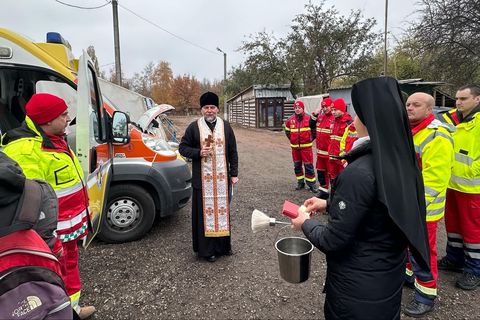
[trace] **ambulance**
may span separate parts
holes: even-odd
[[[101,94],[100,87],[93,65],[84,51],[80,58],[74,59],[69,43],[59,34],[54,32],[47,33],[46,42],[33,42],[9,30],[0,28],[0,131],[3,133],[20,125],[25,116],[25,104],[34,93],[47,92],[61,97],[67,102],[72,123],[67,129],[71,131],[68,135],[69,143],[79,159],[88,185],[91,214],[95,231],[87,240],[87,245],[95,235],[108,242],[124,242],[138,239],[150,230],[156,217],[170,215],[185,205],[191,197],[191,174],[186,165],[172,156],[173,161],[155,162],[148,161],[144,158],[114,157],[114,146],[128,146],[130,141],[128,116],[122,112],[115,110]]]

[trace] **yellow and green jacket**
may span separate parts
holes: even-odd
[[[480,194],[480,104],[465,118],[458,117],[459,122],[456,126],[456,130],[453,135],[454,143],[454,161],[451,179],[448,187],[460,192],[471,194]]]
[[[446,190],[450,179],[454,157],[453,150],[452,126],[448,126],[437,120],[432,116],[429,124],[422,128],[412,128],[414,146],[419,163],[421,167],[425,190],[425,195],[427,214],[426,221],[438,221],[444,216],[446,195]]]
[[[83,180],[83,173],[78,160],[71,150],[66,151],[57,149],[41,129],[34,124],[30,118],[26,117],[24,123],[19,127],[9,131],[2,138],[3,151],[20,165],[26,177],[30,179],[38,179],[46,181],[53,187],[58,198],[59,214],[57,228],[57,234],[62,242],[71,241],[86,236],[88,221],[88,199],[87,190]]]

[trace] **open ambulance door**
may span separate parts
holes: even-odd
[[[88,190],[90,215],[93,229],[84,240],[83,247],[88,247],[94,237],[98,234],[106,205],[108,191],[112,174],[112,150],[109,142],[109,125],[108,120],[102,107],[103,103],[98,81],[93,67],[88,58],[87,54],[84,50],[82,55],[79,59],[77,91],[76,141],[76,153],[81,165]]]

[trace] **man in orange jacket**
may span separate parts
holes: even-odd
[[[310,125],[310,116],[304,112],[304,105],[302,101],[298,100],[294,104],[294,115],[285,121],[284,129],[286,134],[289,139],[292,150],[292,156],[294,164],[294,170],[297,180],[297,185],[296,190],[300,190],[305,188],[305,182],[310,190],[313,192],[318,192],[318,188],[316,186],[316,179],[313,164],[313,160],[312,143],[315,138],[315,131],[312,131]],[[302,164],[305,168],[305,176],[303,171]]]

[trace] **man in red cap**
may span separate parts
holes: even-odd
[[[88,201],[87,189],[83,180],[83,172],[77,158],[65,140],[65,131],[70,121],[67,106],[64,100],[56,96],[45,93],[33,94],[26,106],[26,118],[20,127],[8,131],[3,138],[4,152],[19,164],[27,178],[47,181],[54,189],[58,199],[59,212],[57,228],[57,234],[63,245],[63,256],[59,259],[62,269],[63,279],[73,307],[81,319],[89,318],[95,311],[95,307],[89,306],[80,308],[79,304],[81,285],[78,264],[78,254],[77,241],[86,235],[89,222]]]
[[[292,150],[292,156],[294,164],[294,170],[297,180],[297,185],[296,190],[301,190],[305,188],[305,180],[309,189],[313,192],[318,192],[316,185],[316,179],[313,164],[313,160],[312,143],[315,138],[315,131],[310,128],[310,116],[304,112],[304,103],[300,100],[296,100],[294,104],[294,115],[287,119],[284,125],[284,129],[286,134],[289,139]],[[305,176],[303,171],[302,164],[305,168]]]
[[[331,127],[334,121],[334,117],[331,111],[331,107],[333,107],[333,100],[330,98],[325,98],[320,102],[320,107],[316,112],[312,112],[310,123],[311,128],[316,128],[316,151],[317,155],[316,162],[316,167],[318,180],[321,187],[328,189],[329,185],[328,164],[329,159],[328,148],[330,143]]]
[[[353,122],[353,120],[349,113],[346,112],[346,102],[341,98],[339,98],[334,101],[332,109],[332,113],[334,117],[334,121],[332,125],[331,138],[328,150],[329,155],[328,170],[330,180],[335,179],[338,174],[345,168],[341,160],[337,158],[340,154],[340,143],[345,130],[349,124]]]

